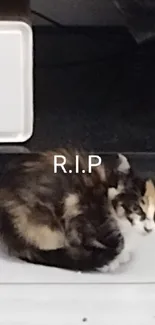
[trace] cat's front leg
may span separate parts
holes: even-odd
[[[67,246],[68,254],[74,258],[76,257],[77,264],[81,265],[85,265],[85,268],[98,269],[96,270],[102,269],[106,265],[110,265],[114,260],[117,265],[116,257],[122,250],[124,246],[124,241],[122,236],[116,224],[108,221],[103,224],[98,228],[94,227],[82,214],[76,217],[71,219],[69,223],[67,223],[66,232],[66,236],[68,244]]]
[[[132,255],[131,251],[127,250],[129,249],[124,248],[120,255],[119,254],[118,259],[121,265],[122,264],[128,264],[126,263],[130,262]]]
[[[106,265],[100,270],[104,273],[108,273],[108,272],[112,273],[117,271],[121,266],[122,265],[129,263],[131,259],[131,255],[130,251],[129,251],[125,249],[123,249],[123,251],[111,262],[107,265]]]
[[[121,266],[121,265],[128,264],[130,261],[132,257],[133,245],[133,236],[131,227],[128,222],[127,219],[121,218],[120,218],[118,222],[119,228],[121,232],[124,239],[124,247],[116,257],[116,258],[103,268],[103,272],[114,272],[118,270]]]

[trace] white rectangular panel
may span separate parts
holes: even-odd
[[[32,67],[33,57],[32,53],[33,49],[32,44],[32,31],[30,26],[24,22],[2,21],[0,23],[0,142],[23,142],[31,137],[33,130],[33,74]]]

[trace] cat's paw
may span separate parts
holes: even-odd
[[[131,252],[125,249],[120,253],[120,255],[118,257],[120,264],[124,264],[128,263],[131,259]]]
[[[120,262],[118,258],[116,258],[116,259],[107,265],[106,265],[101,269],[100,270],[101,272],[106,273],[112,273],[116,271],[120,266]]]
[[[121,267],[121,264],[127,264],[131,259],[131,252],[127,251],[128,250],[123,250],[117,257],[116,259],[111,262],[107,265],[106,265],[99,270],[104,273],[110,273],[108,272],[112,273],[116,271]]]

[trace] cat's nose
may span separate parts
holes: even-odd
[[[152,232],[152,229],[145,227],[144,226],[144,230],[148,233]]]

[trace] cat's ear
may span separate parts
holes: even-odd
[[[118,156],[119,160],[118,162],[117,171],[125,174],[128,174],[131,168],[131,167],[127,158],[128,157],[126,157],[123,155],[119,153]]]

